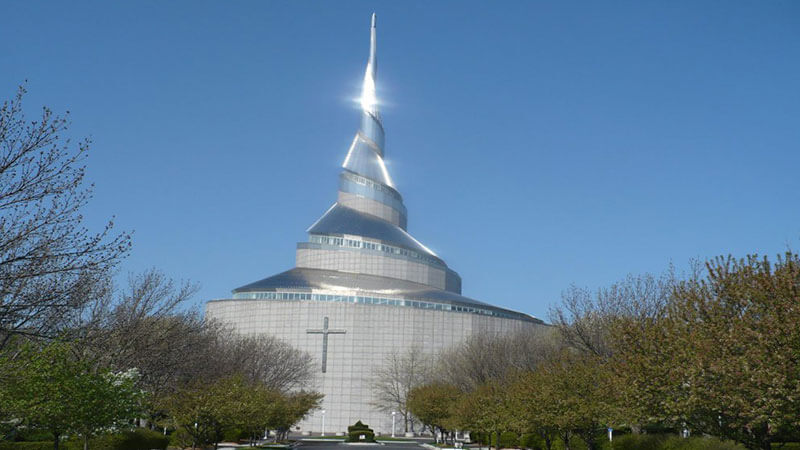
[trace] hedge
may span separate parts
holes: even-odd
[[[137,429],[133,431],[126,431],[117,434],[100,436],[94,439],[90,440],[90,448],[114,450],[147,450],[154,449],[165,450],[169,443],[169,439],[161,433],[145,429]]]
[[[744,450],[744,447],[731,441],[723,441],[713,437],[698,437],[682,438],[675,435],[653,434],[630,434],[614,438],[612,445],[613,450]]]
[[[55,444],[51,441],[31,441],[27,442],[23,441],[16,442],[12,441],[0,441],[0,450],[53,450]],[[73,450],[74,447],[63,441],[59,446],[60,449],[67,450]]]
[[[160,433],[145,429],[137,429],[133,431],[125,431],[117,434],[103,435],[90,439],[88,447],[92,450],[148,450],[153,449],[166,450],[168,443],[168,438]],[[32,441],[24,442],[0,441],[0,450],[52,450],[54,446],[53,441]],[[59,450],[82,450],[83,442],[76,439],[59,442]]]

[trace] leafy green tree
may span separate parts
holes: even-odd
[[[751,256],[741,259],[719,257],[706,263],[706,274],[675,285],[663,315],[650,321],[621,320],[616,323],[613,334],[617,337],[615,358],[628,386],[627,397],[645,421],[660,422],[734,440],[752,448],[768,449],[780,430],[800,426],[800,407],[795,399],[800,398],[800,316],[800,258],[789,251],[773,264],[766,258]]]
[[[241,409],[236,421],[236,427],[247,433],[252,445],[267,429],[274,427],[274,424],[278,421],[285,398],[280,392],[255,383],[249,385],[247,396],[242,399]]]
[[[683,362],[684,371],[687,375],[688,406],[695,414],[694,426],[701,431],[737,441],[751,448],[769,449],[774,437],[782,426],[797,427],[800,423],[800,405],[796,399],[800,397],[800,328],[800,259],[795,253],[787,253],[774,264],[767,259],[753,255],[742,259],[718,258],[707,263],[707,277],[701,281],[684,283],[676,289],[672,312],[673,320],[684,327],[676,337],[675,344],[692,349],[692,358]]]
[[[294,424],[300,421],[311,411],[319,408],[323,395],[317,392],[301,391],[285,394],[261,384],[252,384],[249,388],[247,397],[242,400],[244,409],[241,413],[239,426],[251,436],[251,440],[254,440],[266,430],[275,430],[279,440],[283,439]]]
[[[424,424],[434,429],[438,429],[443,436],[450,429],[454,422],[454,415],[456,403],[459,398],[462,394],[460,390],[452,385],[441,383],[433,383],[413,388],[409,393],[407,399],[407,406],[410,412]]]
[[[456,411],[453,415],[455,419],[450,421],[464,429],[479,430],[495,435],[498,450],[500,446],[502,432],[512,429],[513,416],[506,386],[498,381],[494,381],[482,385],[473,391],[466,394],[459,399]],[[491,437],[488,442],[491,446]]]
[[[278,407],[267,427],[268,428],[277,430],[279,438],[286,438],[291,427],[302,419],[312,411],[320,407],[323,396],[323,394],[312,391],[299,391],[288,394],[283,394],[283,400],[278,403]]]
[[[83,438],[84,450],[88,450],[89,439],[99,431],[118,426],[122,422],[124,427],[129,427],[128,422],[137,417],[143,412],[143,393],[135,387],[139,376],[135,368],[124,372],[114,373],[106,370],[99,373],[80,377],[76,392],[76,400],[72,411],[73,427]]]
[[[180,429],[192,438],[192,449],[206,444],[213,444],[215,449],[223,436],[225,430],[236,425],[243,410],[241,399],[246,398],[245,382],[240,375],[221,379],[211,383],[199,382],[192,383],[184,387],[166,399],[165,406],[176,427]]]
[[[507,388],[508,408],[513,412],[508,423],[509,428],[521,434],[534,433],[541,439],[546,449],[550,450],[558,434],[558,430],[555,425],[546,414],[553,397],[551,386],[543,385],[545,375],[540,371],[526,371],[517,374],[511,379]]]
[[[95,371],[88,362],[75,358],[68,343],[55,342],[40,348],[30,344],[23,346],[13,359],[6,355],[0,359],[2,381],[0,389],[3,403],[7,405],[11,420],[19,420],[26,425],[46,429],[54,435],[54,448],[58,449],[61,437],[67,433],[77,433],[83,437],[84,449],[88,448],[89,438],[100,430],[116,427],[126,427],[129,420],[136,417],[141,411],[141,392],[134,386],[138,376],[134,371],[123,373],[114,373],[107,370]]]
[[[215,449],[227,430],[238,428],[247,432],[252,438],[267,429],[274,429],[281,433],[285,433],[311,410],[318,407],[323,396],[319,393],[302,391],[290,394],[283,394],[267,386],[262,382],[253,382],[240,375],[236,375],[209,382],[196,382],[186,386],[164,400],[164,406],[175,426],[191,437],[193,449],[199,445],[213,444]]]
[[[616,381],[607,363],[595,356],[565,352],[561,357],[541,366],[526,383],[530,393],[531,405],[534,409],[527,412],[535,423],[547,428],[557,430],[567,450],[570,448],[570,436],[579,435],[586,443],[589,450],[597,448],[595,440],[599,430],[617,421],[619,400]]]
[[[615,350],[613,367],[620,380],[619,386],[620,404],[625,406],[620,411],[626,424],[636,431],[646,426],[655,426],[682,428],[692,421],[692,412],[689,403],[689,371],[695,358],[695,345],[685,345],[692,340],[686,334],[689,329],[665,313],[663,317],[651,318],[617,317],[611,328]]]

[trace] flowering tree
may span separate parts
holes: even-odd
[[[74,357],[69,344],[56,342],[40,348],[30,344],[23,347],[14,359],[3,356],[0,360],[0,398],[7,407],[8,419],[50,431],[54,437],[54,449],[58,450],[60,438],[67,433],[75,433],[83,436],[84,450],[88,449],[88,439],[98,431],[123,427],[140,413],[141,393],[135,386],[138,375],[134,369],[118,374],[106,370],[94,371],[89,363]]]

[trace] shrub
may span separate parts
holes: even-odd
[[[514,448],[519,447],[519,437],[517,433],[507,431],[502,433],[501,432],[499,446],[503,448]]]
[[[489,443],[489,437],[488,433],[475,431],[476,432],[470,432],[470,441],[473,443],[478,443],[484,445],[490,444]]]
[[[49,431],[45,430],[32,428],[33,429],[24,428],[20,428],[15,431],[13,440],[18,441],[47,441],[52,443],[54,438],[53,434]]]
[[[528,449],[539,450],[544,449],[545,445],[544,441],[538,434],[532,433],[526,433],[521,436],[519,443],[520,447]]]
[[[53,442],[40,441],[26,442],[2,441],[0,444],[0,450],[53,450]]]
[[[138,429],[131,431],[124,431],[120,433],[103,435],[90,439],[89,444],[90,450],[148,450],[153,449],[166,450],[168,443],[168,438],[157,432],[145,429]],[[48,441],[26,441],[22,442],[0,441],[0,450],[53,450],[53,443],[52,438]],[[60,442],[59,450],[83,450],[83,441],[75,437],[69,440]]]
[[[612,448],[615,450],[661,450],[667,438],[667,436],[659,434],[629,434],[617,437],[615,436],[612,442]]]
[[[157,449],[162,450],[166,449],[169,443],[169,438],[158,432],[153,431],[146,429],[140,428],[132,431],[124,431],[120,433],[102,435],[90,440],[89,445],[89,449],[106,450],[128,450]],[[70,444],[80,444],[71,442]]]
[[[242,430],[237,428],[232,428],[234,429],[229,429],[224,432],[222,440],[226,442],[238,442],[244,439],[250,439],[248,433]]]
[[[159,432],[141,428],[132,431],[128,431],[121,433],[121,438],[118,438],[118,446],[113,450],[128,450],[155,449],[164,450],[167,448],[169,441],[168,437]]]
[[[744,450],[743,447],[731,441],[723,441],[713,437],[697,437],[685,438],[672,434],[626,434],[628,435],[615,436],[611,446],[612,450]]]
[[[169,446],[174,447],[183,448],[191,446],[193,442],[193,437],[182,427],[180,427],[169,435]]]
[[[52,450],[54,446],[52,439],[50,442],[44,441],[0,441],[0,450]],[[74,441],[61,441],[59,444],[59,450],[82,450],[82,445]],[[96,448],[100,449],[103,447],[97,447]],[[96,447],[90,447],[90,448],[94,449]]]
[[[359,420],[353,425],[348,427],[348,435],[347,442],[375,442],[373,430]]]
[[[667,438],[660,450],[744,450],[744,447],[731,441],[723,441],[714,437],[700,437],[682,438],[674,435]]]

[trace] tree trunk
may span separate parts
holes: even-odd
[[[761,429],[761,435],[759,440],[761,450],[771,450],[771,442],[770,427],[768,422],[765,422]]]
[[[594,439],[594,435],[595,434],[590,431],[586,431],[586,432],[580,434],[580,437],[584,440],[585,444],[586,442],[587,450],[595,450],[597,447],[596,443]]]
[[[58,450],[59,449],[60,433],[53,433],[54,437],[54,450]]]
[[[87,432],[84,436],[83,450],[88,450],[89,436],[89,435]]]
[[[570,434],[568,431],[563,433],[560,437],[561,437],[564,443],[564,449],[567,450],[571,450],[570,443]]]
[[[551,450],[552,448],[552,441],[549,433],[545,431],[541,431],[541,435],[545,443],[546,449],[547,450]]]

